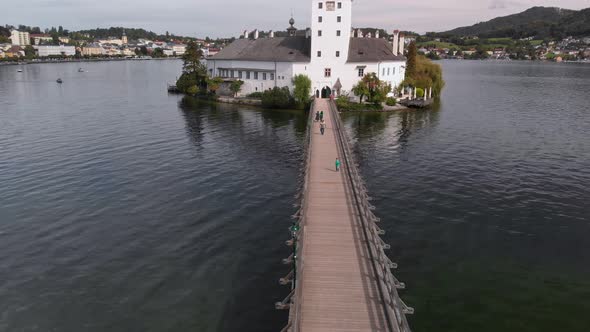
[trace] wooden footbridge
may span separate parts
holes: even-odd
[[[397,267],[384,253],[390,247],[379,237],[385,233],[377,224],[380,220],[371,212],[374,208],[369,202],[367,192],[352,155],[350,145],[334,102],[326,99],[315,99],[310,112],[306,150],[305,178],[300,195],[300,209],[294,217],[295,222],[290,229],[292,239],[286,242],[293,250],[293,254],[282,262],[292,266],[291,271],[280,282],[291,287],[291,293],[281,302],[276,303],[277,309],[289,310],[289,320],[282,332],[351,331],[370,331],[411,332],[405,316],[414,312],[400,299],[397,290],[406,287],[394,277],[391,271]],[[324,136],[320,132],[320,124],[314,121],[315,111],[323,111],[327,126]],[[335,158],[341,159],[342,165],[340,172],[335,169]]]

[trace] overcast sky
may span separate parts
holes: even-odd
[[[88,28],[117,26],[145,28],[160,33],[167,31],[177,34],[202,37],[236,36],[245,29],[282,30],[288,27],[288,20],[293,11],[296,22],[296,27],[301,29],[310,26],[311,0],[135,0],[0,0],[0,24],[22,24],[34,26],[47,27],[62,25],[65,29],[76,30]],[[516,13],[533,6],[549,6],[573,9],[580,9],[590,7],[590,0],[448,0],[428,1],[388,0],[353,0],[353,26],[358,27],[378,27],[390,30],[395,29],[410,30],[422,33],[428,31],[442,31],[461,26],[469,25],[496,17]]]

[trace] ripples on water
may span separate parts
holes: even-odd
[[[347,128],[354,138],[363,173],[374,196],[378,214],[383,219],[393,256],[400,264],[398,275],[408,286],[401,296],[417,310],[411,321],[414,331],[588,331],[590,307],[585,299],[590,298],[590,212],[587,202],[590,198],[590,141],[587,134],[590,123],[588,108],[590,85],[590,66],[519,63],[442,62],[447,83],[440,110],[380,114],[346,115]]]
[[[181,70],[178,61],[82,64],[86,73],[77,73],[78,64],[28,65],[18,74],[15,67],[0,66],[0,331],[279,331],[286,321],[286,313],[274,311],[273,303],[288,294],[276,281],[287,272],[279,260],[289,254],[284,246],[299,175],[305,124],[304,113],[263,111],[225,105],[214,105],[165,94],[165,81],[172,82]],[[440,110],[344,116],[364,173],[392,248],[391,255],[401,264],[397,274],[408,286],[401,296],[417,310],[412,320],[413,331],[588,331],[590,256],[589,200],[590,162],[588,99],[590,66],[517,63],[446,62],[444,66],[447,85]],[[57,77],[65,79],[62,85],[54,84]]]
[[[286,272],[279,260],[289,254],[284,246],[297,184],[305,118],[293,112],[264,112],[225,105],[205,104],[165,94],[165,80],[173,81],[180,69],[179,62],[84,63],[87,73],[77,74],[77,65],[32,65],[24,67],[23,77],[17,76],[15,67],[1,67],[0,168],[0,331],[237,331],[274,331],[286,321],[285,313],[274,311],[274,302],[285,296],[287,291],[276,282]],[[56,85],[53,80],[59,75],[64,79],[64,85]]]

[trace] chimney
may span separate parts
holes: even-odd
[[[258,29],[255,29],[254,32],[254,40],[257,40],[259,37],[259,33]]]
[[[380,37],[380,30],[376,30],[375,34],[375,38],[379,39]]]
[[[249,35],[247,30],[245,30],[244,29],[243,34],[244,39],[248,39],[248,35]]]
[[[399,45],[399,30],[394,30],[393,35],[393,54],[397,56],[398,55]]]
[[[399,55],[403,56],[405,52],[405,37],[403,33],[400,33],[399,42]]]
[[[269,33],[269,38],[274,38],[275,36],[274,31],[271,30]]]

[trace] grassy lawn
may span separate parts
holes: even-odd
[[[533,46],[541,45],[543,42],[543,40],[533,40],[529,42],[531,43],[530,44]]]

